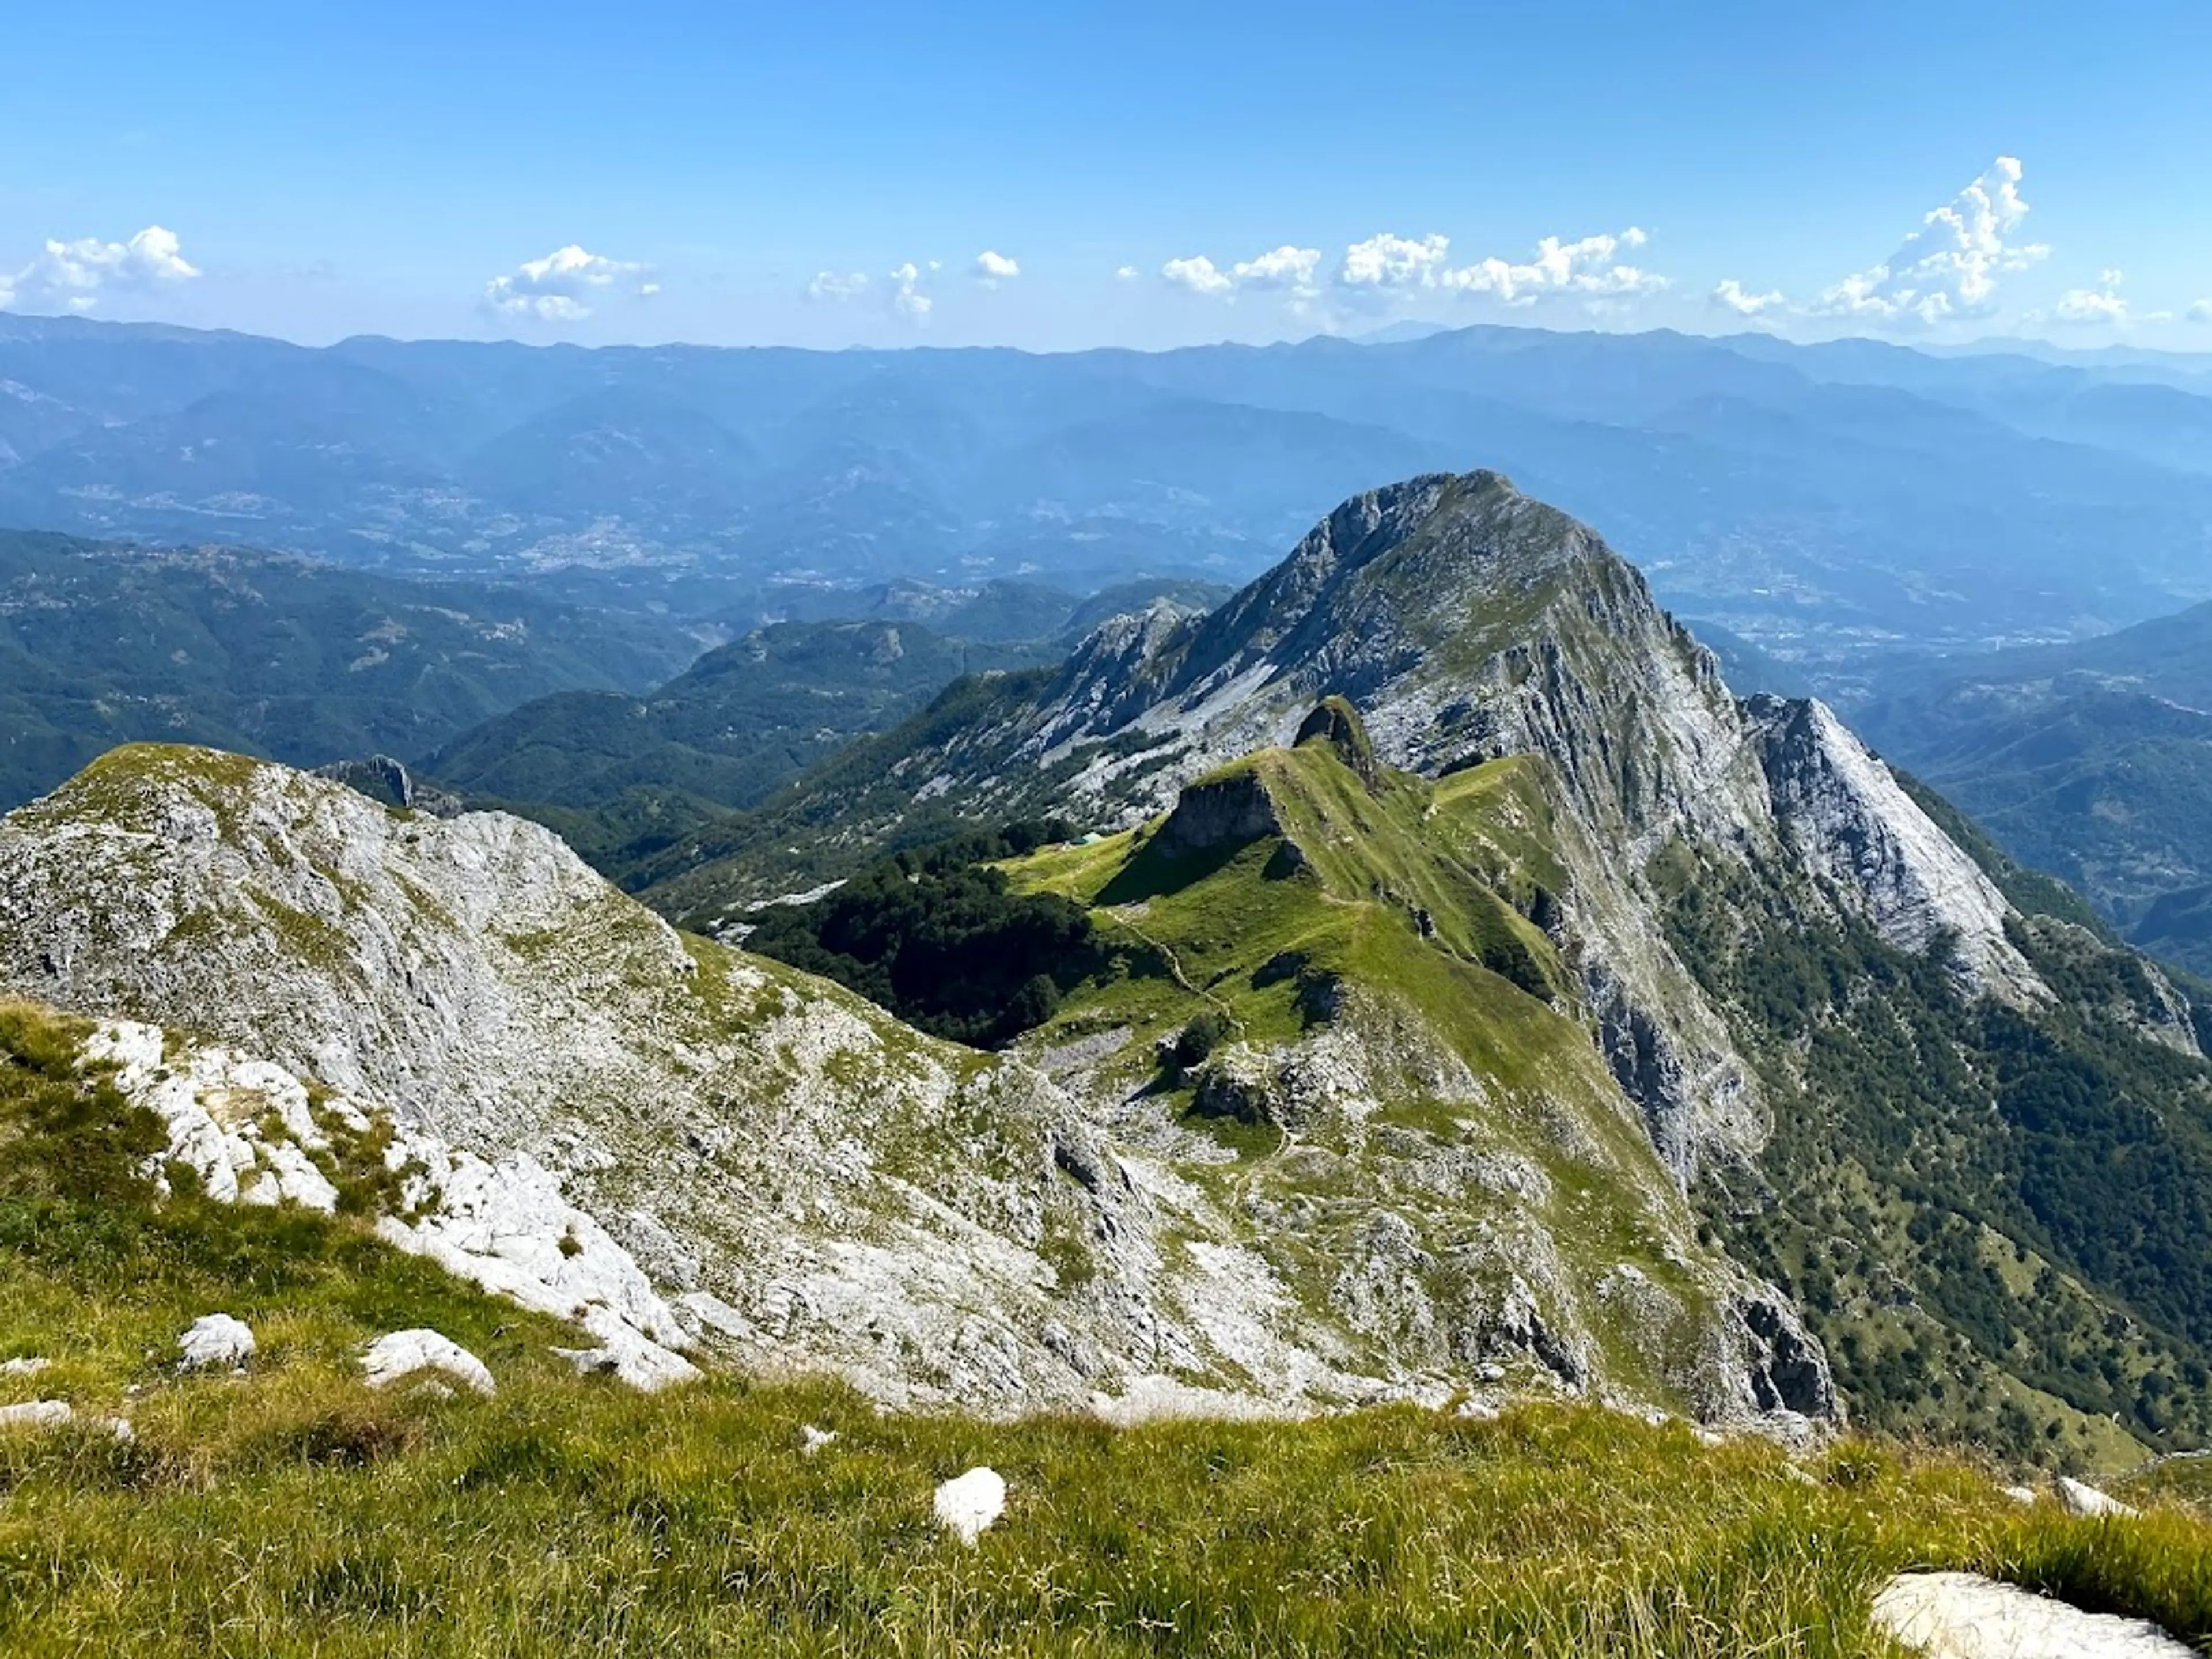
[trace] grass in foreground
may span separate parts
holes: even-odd
[[[1858,1655],[1886,1651],[1866,1623],[1872,1590],[1901,1566],[1968,1566],[2212,1638],[2212,1527],[2181,1506],[2118,1526],[2015,1509],[1982,1469],[1856,1443],[1838,1446],[1801,1480],[1764,1443],[1707,1449],[1688,1432],[1597,1411],[1533,1407],[1483,1424],[1406,1407],[1296,1424],[1175,1424],[1120,1432],[1085,1419],[887,1416],[834,1384],[759,1387],[726,1377],[654,1398],[566,1374],[544,1352],[562,1334],[377,1245],[359,1223],[152,1197],[132,1176],[148,1128],[74,1062],[70,1026],[32,1011],[0,1010],[0,1359],[36,1353],[55,1362],[43,1375],[0,1378],[0,1401],[61,1396],[80,1412],[68,1429],[0,1431],[0,1650],[14,1655],[247,1656],[939,1655],[956,1656]],[[496,1399],[368,1390],[354,1364],[362,1342],[396,1325],[426,1322],[480,1349],[501,1382]],[[982,1462],[1009,1480],[1009,1515],[971,1551],[937,1529],[929,1513],[935,1483]],[[169,1360],[184,1323],[215,1310],[241,1314],[265,1335],[248,1375],[179,1377]],[[839,1432],[816,1457],[799,1449],[806,1422]],[[118,1442],[100,1419],[129,1415],[136,1440]]]
[[[2212,1531],[2179,1510],[2104,1526],[2010,1507],[1981,1472],[1853,1445],[1832,1453],[1803,1486],[1766,1447],[1704,1448],[1687,1434],[1596,1412],[1532,1408],[1493,1424],[1462,1424],[1409,1408],[1297,1425],[1173,1425],[1123,1432],[1069,1419],[994,1425],[953,1419],[881,1416],[831,1386],[750,1389],[725,1381],[655,1400],[582,1383],[529,1382],[489,1401],[375,1396],[332,1376],[282,1372],[178,1389],[140,1413],[139,1443],[120,1447],[91,1429],[7,1441],[0,1455],[0,1645],[11,1653],[468,1655],[934,1653],[953,1655],[1876,1654],[1866,1605],[1888,1572],[1911,1565],[1971,1566],[2100,1607],[2148,1615],[2197,1640],[2212,1632]],[[1009,1516],[971,1552],[936,1530],[928,1511],[934,1483],[982,1461],[1010,1480]],[[839,1440],[811,1459],[798,1450],[802,1421],[837,1428]]]

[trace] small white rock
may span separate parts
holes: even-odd
[[[183,1368],[189,1370],[220,1367],[236,1367],[254,1354],[257,1346],[252,1331],[244,1322],[228,1314],[213,1314],[197,1319],[179,1340]]]
[[[73,1409],[68,1402],[58,1401],[38,1401],[0,1408],[0,1428],[20,1427],[57,1427],[68,1424],[73,1418]]]
[[[1506,1375],[1505,1368],[1501,1364],[1492,1363],[1481,1365],[1478,1374],[1483,1381],[1495,1382],[1503,1381]]]
[[[2020,1588],[1962,1572],[1908,1573],[1893,1579],[1879,1593],[1873,1607],[1875,1626],[1901,1644],[1936,1659],[2188,1659],[2189,1650],[2147,1622],[2086,1612]]]
[[[2003,1487],[2003,1494],[2014,1503],[2024,1506],[2032,1506],[2039,1501],[2039,1495],[2033,1488],[2024,1486],[2014,1485]]]
[[[978,1467],[942,1484],[936,1491],[933,1510],[938,1522],[969,1546],[1005,1513],[1006,1490],[1005,1480],[988,1467]]]
[[[1469,1399],[1463,1401],[1456,1407],[1455,1415],[1461,1419],[1475,1421],[1496,1421],[1501,1414],[1498,1407],[1480,1400]]]
[[[836,1431],[823,1430],[809,1423],[801,1427],[802,1454],[811,1457],[837,1439]]]
[[[368,1383],[379,1389],[425,1370],[439,1370],[488,1396],[496,1392],[495,1382],[488,1368],[478,1358],[438,1332],[426,1328],[416,1328],[389,1334],[371,1344],[362,1359]]]
[[[2136,1510],[2079,1480],[2062,1476],[2056,1481],[2059,1501],[2070,1515],[2086,1517],[2124,1517],[2136,1516]]]
[[[106,1419],[106,1426],[113,1438],[118,1443],[124,1444],[135,1443],[137,1437],[134,1425],[128,1419],[118,1417]]]
[[[36,1375],[49,1368],[51,1362],[44,1358],[26,1357],[9,1359],[0,1363],[0,1376],[26,1376]]]
[[[1693,1429],[1694,1437],[1700,1445],[1708,1448],[1717,1448],[1726,1444],[1726,1437],[1717,1431],[1703,1426],[1698,1426]]]

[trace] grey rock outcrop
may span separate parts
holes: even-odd
[[[387,1120],[404,1204],[378,1224],[386,1237],[526,1305],[578,1321],[596,1342],[571,1357],[651,1386],[720,1358],[761,1369],[830,1368],[890,1404],[952,1404],[996,1411],[1201,1396],[1244,1412],[1449,1395],[1472,1370],[1503,1363],[1522,1384],[1632,1401],[1656,1377],[1667,1401],[1736,1421],[1760,1415],[1753,1377],[1771,1357],[1732,1307],[1752,1287],[1697,1242],[1686,1207],[1653,1159],[1543,1097],[1499,1099],[1631,1205],[1670,1286],[1643,1293],[1613,1268],[1556,1247],[1571,1194],[1482,1123],[1485,1085],[1411,1016],[1339,996],[1311,1039],[1254,1059],[1254,1080],[1302,1139],[1235,1195],[1210,1177],[1218,1147],[1090,1096],[1081,1055],[1061,1087],[1024,1062],[934,1043],[835,987],[674,932],[599,879],[546,831],[493,814],[442,820],[386,808],[331,781],[204,750],[121,750],[53,796],[0,820],[0,985],[106,1021],[89,1042],[171,1126],[172,1155],[229,1178],[237,1199],[331,1207],[301,1175],[329,1134]],[[1375,1122],[1382,1101],[1465,1101],[1464,1124],[1440,1134]],[[1595,1050],[1576,1051],[1576,1096],[1625,1113]],[[1351,1182],[1360,1206],[1316,1200]],[[1253,1249],[1255,1223],[1284,1249]]]

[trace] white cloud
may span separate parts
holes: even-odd
[[[1286,244],[1248,261],[1237,262],[1228,274],[1237,287],[1266,290],[1287,290],[1297,294],[1310,294],[1322,256],[1319,249],[1300,248]]]
[[[1321,250],[1286,244],[1222,270],[1205,255],[1169,260],[1160,272],[1165,281],[1200,295],[1231,296],[1243,291],[1288,293],[1298,305],[1317,295],[1316,276],[1322,258]]]
[[[1709,296],[1712,303],[1742,318],[1753,318],[1785,304],[1784,295],[1779,291],[1756,293],[1747,290],[1737,278],[1727,278],[1719,283]]]
[[[2063,294],[2050,313],[2031,312],[2025,320],[2079,325],[2104,325],[2122,326],[2139,323],[2158,324],[2174,320],[2172,310],[2137,311],[2118,290],[2125,279],[2122,270],[2110,268],[2101,270],[2097,289],[2074,289]],[[2188,313],[2196,319],[2200,311],[2212,319],[2212,302],[2201,302]]]
[[[70,242],[49,239],[39,257],[12,276],[0,275],[0,308],[22,307],[35,311],[91,312],[107,293],[148,294],[171,289],[199,277],[203,273],[182,257],[179,236],[157,224],[144,228],[123,243],[87,238]]]
[[[842,301],[852,299],[866,292],[871,283],[866,273],[855,272],[845,275],[823,270],[809,281],[806,290],[807,298],[817,301]]]
[[[485,284],[483,298],[488,308],[502,316],[553,323],[575,322],[592,315],[592,301],[620,290],[644,299],[661,291],[647,264],[617,260],[587,252],[579,245],[569,244],[539,259],[526,261],[512,275],[495,277]]]
[[[908,261],[890,272],[889,279],[894,285],[891,299],[892,308],[901,317],[917,322],[926,319],[933,307],[933,299],[919,289],[925,273],[912,261]],[[927,269],[933,272],[939,269],[939,263],[932,260]]]
[[[1125,264],[1117,268],[1115,273],[1116,280],[1125,282],[1138,280],[1141,275],[1139,269],[1133,264]]]
[[[931,275],[943,269],[939,261],[931,260],[925,264],[910,259],[890,270],[882,280],[884,296],[880,303],[901,319],[918,322],[927,318],[933,308],[933,298],[923,289]],[[878,283],[865,273],[821,270],[808,282],[805,291],[807,298],[817,302],[844,303],[863,298],[877,289]]]
[[[1210,258],[1203,255],[1169,260],[1162,268],[1161,276],[1171,284],[1182,287],[1196,295],[1226,295],[1235,288],[1234,278],[1217,269]]]
[[[1358,289],[1434,288],[1438,273],[1445,267],[1449,245],[1449,238],[1437,234],[1416,240],[1383,233],[1347,247],[1334,279],[1340,286]]]
[[[2118,291],[2124,278],[2124,273],[2117,268],[2101,270],[2097,289],[2073,289],[2063,294],[2051,312],[2051,319],[2060,323],[2081,325],[2109,325],[2126,323],[2130,315],[2129,301]]]
[[[2195,302],[2188,307],[2186,314],[2190,321],[2204,324],[2212,324],[2212,297],[2208,297]]]
[[[988,249],[976,255],[970,273],[987,288],[995,288],[1000,282],[1018,277],[1021,272],[1017,259]]]
[[[2030,210],[2020,195],[2022,164],[2011,156],[2001,156],[1949,204],[1930,211],[1888,260],[1850,276],[1824,291],[1810,307],[1814,313],[1902,326],[1934,326],[1954,319],[1984,317],[1994,312],[1999,276],[2027,269],[2049,255],[2048,246],[2020,241],[2016,236]]]
[[[1648,239],[1646,232],[1632,226],[1617,235],[1598,234],[1568,244],[1553,236],[1543,238],[1531,263],[1516,264],[1492,257],[1469,266],[1440,272],[1438,286],[1459,291],[1492,295],[1510,307],[1528,307],[1548,292],[1571,292],[1596,295],[1629,295],[1656,291],[1668,286],[1667,279],[1619,259],[1621,251],[1641,246]]]
[[[1371,305],[1393,295],[1425,291],[1487,296],[1510,307],[1525,307],[1550,295],[1574,294],[1595,301],[1646,294],[1667,288],[1668,279],[1628,263],[1620,256],[1648,240],[1646,232],[1633,226],[1618,234],[1592,235],[1569,243],[1554,235],[1540,240],[1531,259],[1519,262],[1492,257],[1455,268],[1449,264],[1450,239],[1437,233],[1416,240],[1386,232],[1346,247],[1332,278],[1335,289],[1352,302]]]

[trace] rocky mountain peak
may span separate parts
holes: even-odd
[[[1510,1367],[1531,1386],[1746,1421],[1810,1398],[1768,1385],[1796,1337],[1786,1306],[1696,1241],[1688,1215],[1578,1024],[1524,998],[1556,1058],[1537,1141],[1571,1180],[1458,1122],[1492,1097],[1443,1030],[1381,997],[1336,996],[1300,1039],[1249,1053],[1267,1082],[1339,1137],[1273,1172],[1284,1214],[1320,1214],[1303,1188],[1353,1164],[1376,1170],[1368,1220],[1271,1257],[1244,1202],[1214,1188],[1222,1149],[1187,1126],[1133,1131],[1116,1100],[1087,1098],[1062,1056],[986,1055],[932,1040],[834,985],[676,931],[598,878],[549,831],[496,812],[440,818],[377,802],[336,781],[207,750],[145,745],[116,750],[53,794],[0,820],[0,989],[92,1017],[204,1180],[232,1176],[240,1201],[328,1201],[308,1158],[327,1128],[311,1102],[356,1126],[386,1120],[414,1184],[388,1235],[531,1305],[579,1315],[608,1363],[650,1384],[719,1354],[761,1367],[834,1369],[883,1401],[1014,1411],[1101,1402],[1109,1413],[1164,1385],[1246,1412],[1451,1395],[1476,1368]],[[1205,868],[1224,843],[1279,836],[1294,813],[1321,856],[1367,812],[1412,822],[1419,787],[1400,777],[1374,797],[1318,742],[1189,792]],[[1552,1244],[1565,1214],[1520,1215],[1528,1193],[1556,1207],[1600,1179],[1639,1218],[1628,1242],[1589,1256]],[[1382,1101],[1437,1097],[1450,1109],[1434,1132],[1369,1122]],[[1464,973],[1415,931],[1389,946],[1425,975]],[[260,1133],[259,1097],[295,1104],[283,1136]],[[1333,920],[1332,902],[1305,880],[1298,896]],[[1340,790],[1365,806],[1313,817]],[[1493,927],[1514,932],[1495,899],[1475,896]],[[1496,1217],[1478,1274],[1468,1245]],[[1396,917],[1359,883],[1348,902]],[[1418,1235],[1401,1212],[1434,1208]]]
[[[1175,810],[1184,787],[1261,750],[1294,744],[1319,705],[1352,710],[1378,763],[1433,778],[1511,756],[1540,761],[1553,798],[1541,835],[1573,876],[1559,898],[1619,1076],[1647,1110],[1655,1139],[1686,1182],[1709,1155],[1735,1156],[1765,1136],[1765,1109],[1715,1008],[1668,949],[1647,872],[1670,848],[1686,847],[1773,906],[1813,919],[1849,914],[1908,952],[1942,945],[1967,988],[2025,1007],[2044,995],[2034,972],[2007,935],[2012,906],[1855,738],[1818,704],[1739,703],[1712,656],[1657,605],[1642,575],[1585,525],[1521,493],[1498,472],[1423,476],[1349,499],[1315,527],[1280,564],[1201,620],[1156,613],[1109,621],[1042,688],[1015,687],[963,724],[884,757],[879,779],[983,817],[1054,810],[1109,830]],[[1242,785],[1210,790],[1182,817],[1229,833],[1266,815]],[[816,823],[840,816],[834,791],[806,799]],[[896,822],[879,793],[873,822]]]

